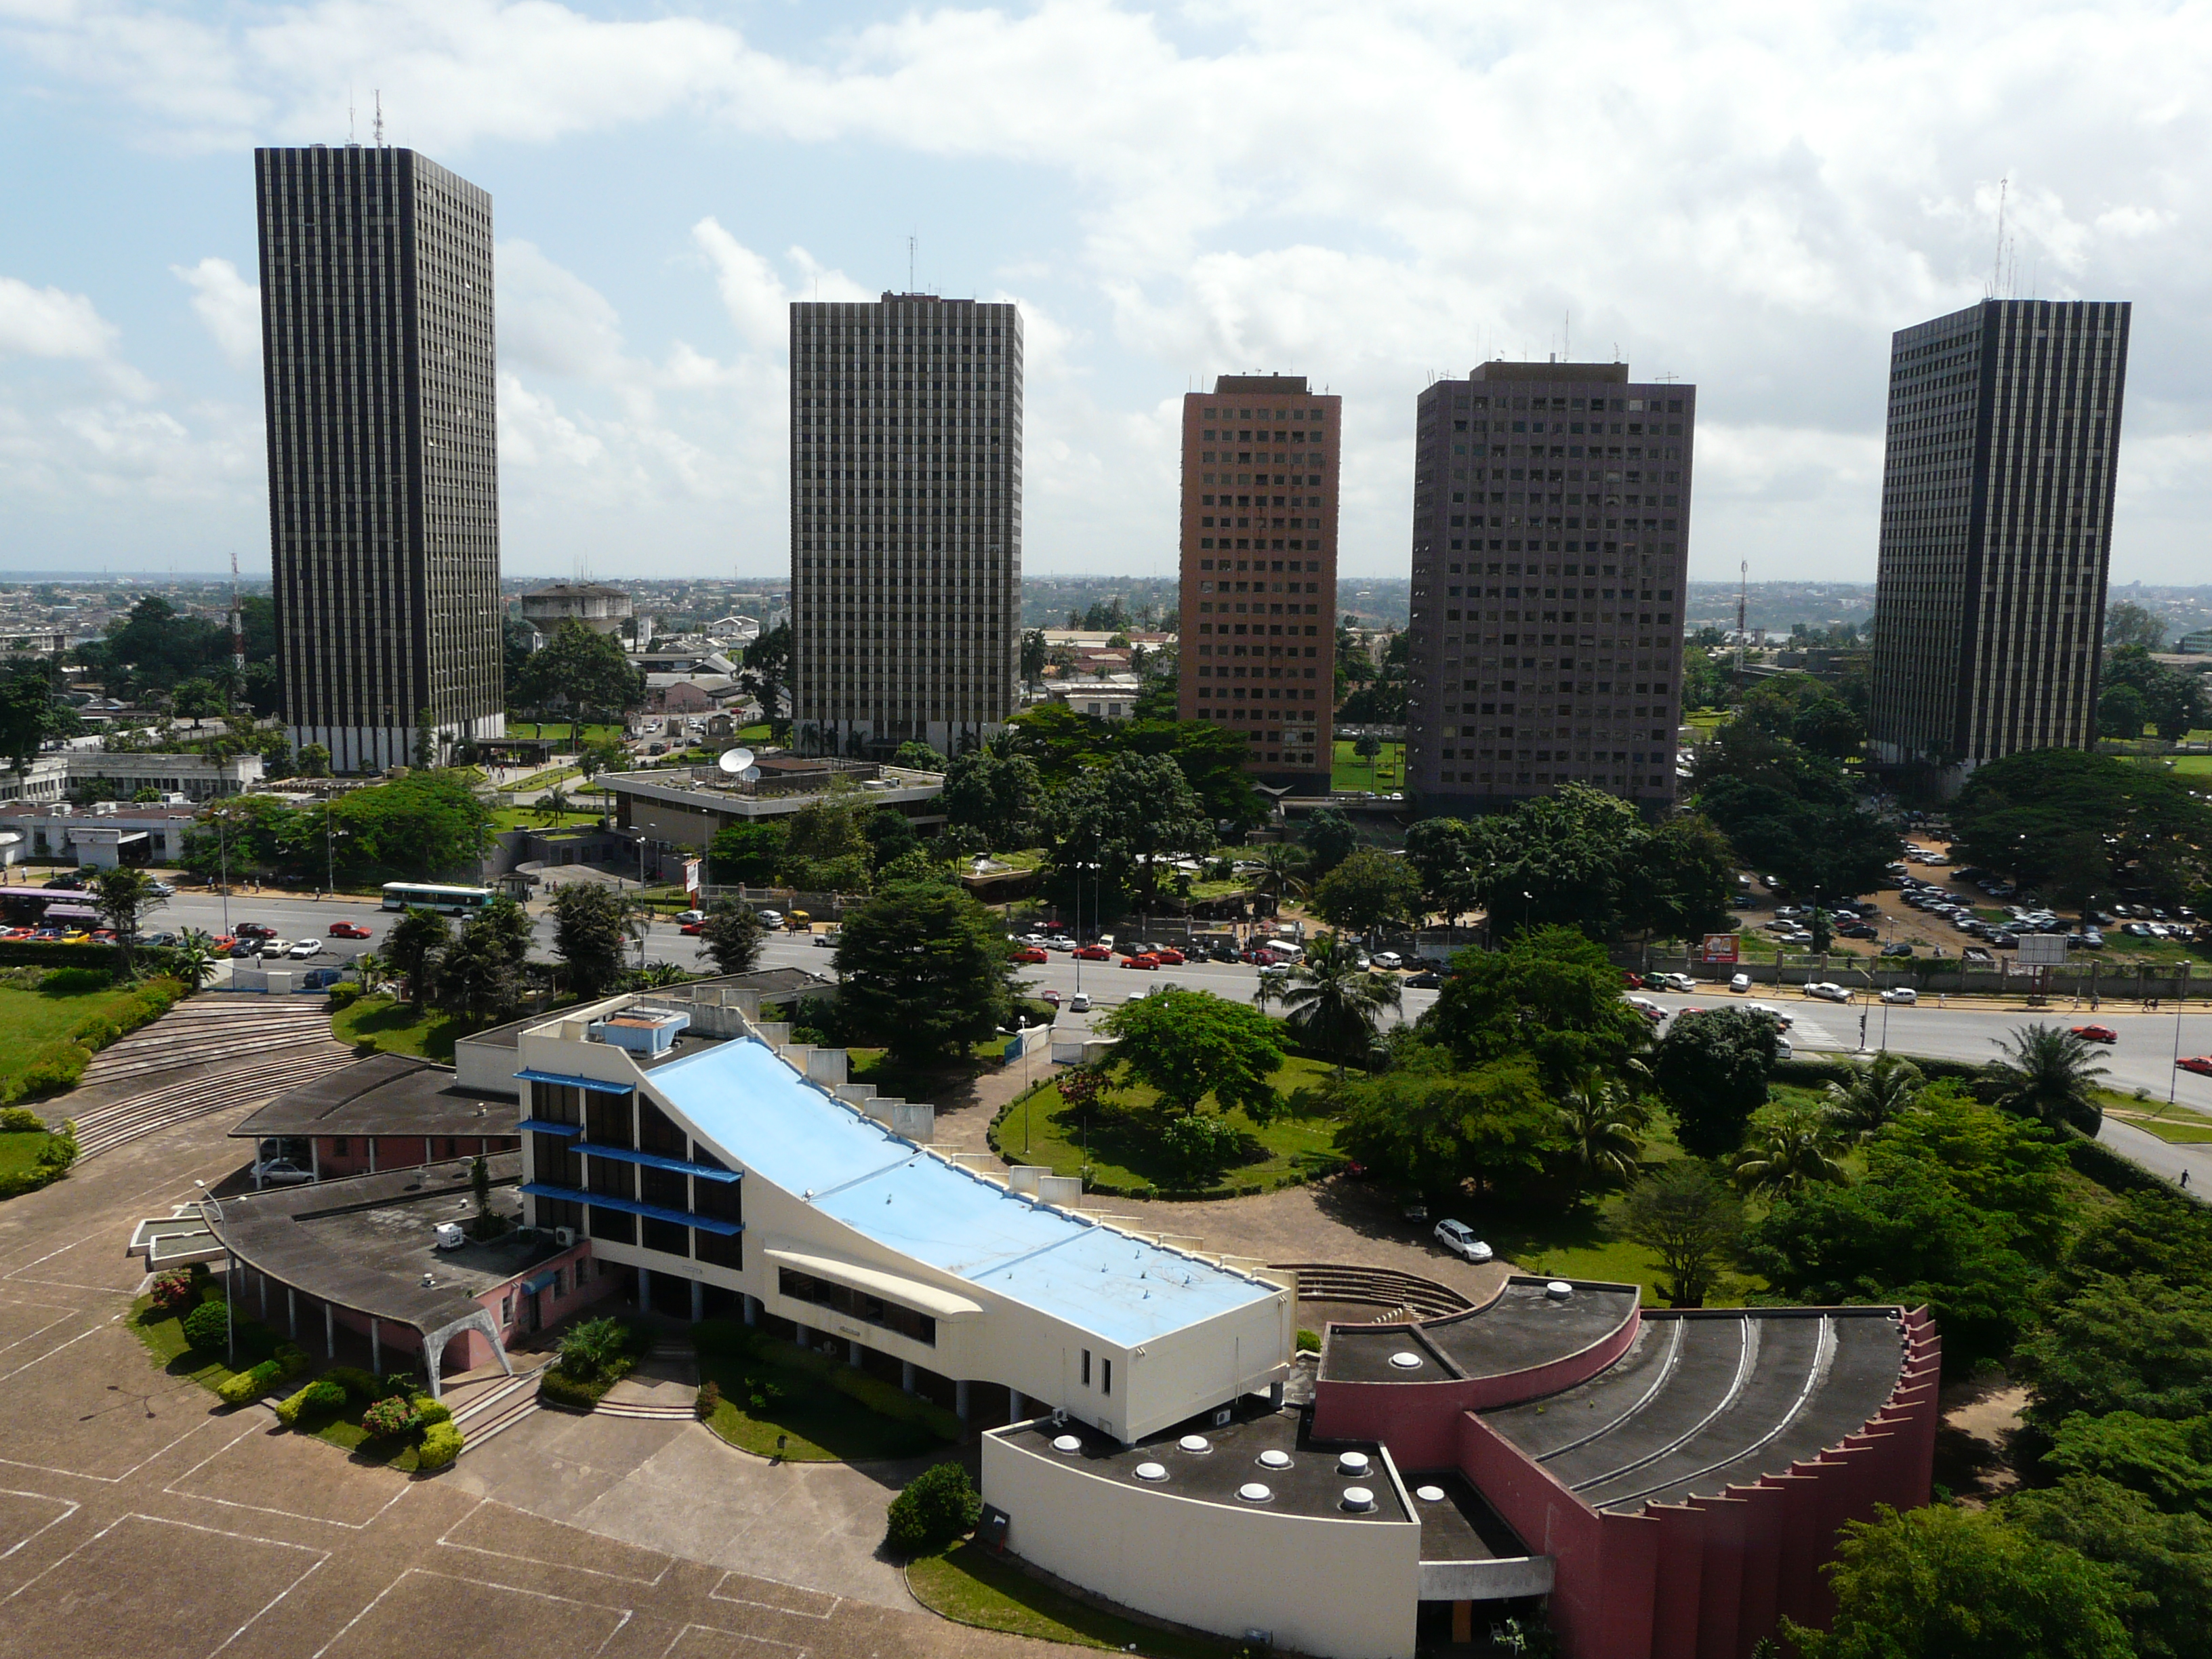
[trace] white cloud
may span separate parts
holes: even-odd
[[[108,360],[118,340],[118,331],[100,316],[89,297],[50,287],[37,289],[17,278],[0,276],[0,352],[52,359],[71,359],[103,362]]]
[[[260,295],[258,285],[246,281],[229,260],[210,256],[189,267],[172,265],[173,273],[192,289],[192,309],[231,365],[240,370],[258,371],[261,359]]]
[[[758,350],[783,351],[788,337],[788,307],[793,301],[860,302],[874,300],[878,295],[837,271],[825,268],[803,248],[793,246],[787,256],[803,278],[798,288],[787,287],[765,258],[742,244],[710,216],[693,225],[690,237],[714,270],[716,288],[726,312],[742,336]]]

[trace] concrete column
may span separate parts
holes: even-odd
[[[325,1303],[326,1358],[335,1360],[335,1326],[334,1308],[329,1303]]]
[[[742,1296],[744,1323],[750,1328],[757,1325],[757,1316],[761,1305],[757,1298],[747,1292]]]
[[[372,1316],[369,1322],[369,1332],[371,1341],[371,1371],[379,1375],[382,1373],[380,1334],[380,1321]]]
[[[1022,1421],[1029,1415],[1024,1397],[1021,1391],[1009,1388],[1010,1405],[1010,1420],[1015,1422]]]
[[[318,1182],[321,1179],[319,1165],[319,1139],[310,1137],[311,1161],[311,1173],[314,1180]]]
[[[970,1388],[967,1379],[957,1379],[956,1383],[956,1415],[963,1425],[969,1422],[970,1415]]]
[[[858,1369],[862,1368],[864,1350],[861,1344],[856,1340],[848,1340],[848,1364],[850,1368]]]
[[[289,1332],[291,1338],[296,1342],[299,1334],[298,1314],[296,1291],[293,1287],[287,1286],[286,1292]]]
[[[802,1348],[810,1348],[811,1332],[803,1322],[796,1325],[794,1340]]]
[[[433,1138],[425,1135],[423,1146],[423,1162],[426,1165],[433,1160]]]
[[[912,1361],[902,1360],[901,1364],[901,1386],[903,1392],[912,1395],[916,1390],[916,1369]]]
[[[636,1296],[638,1310],[642,1313],[649,1310],[651,1304],[651,1285],[652,1276],[650,1269],[641,1267],[636,1269]]]
[[[696,1322],[704,1318],[703,1281],[693,1280],[690,1285],[690,1318]]]
[[[374,1136],[365,1137],[368,1155],[368,1173],[377,1173],[377,1142]]]
[[[1283,1406],[1285,1398],[1285,1383],[1279,1380],[1270,1385],[1269,1396],[1271,1407],[1279,1409]]]

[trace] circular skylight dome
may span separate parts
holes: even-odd
[[[1422,1501],[1428,1503],[1439,1503],[1446,1500],[1447,1495],[1443,1488],[1431,1485],[1425,1485],[1416,1488],[1415,1496]]]
[[[1355,1451],[1346,1451],[1340,1455],[1337,1464],[1337,1472],[1340,1474],[1352,1477],[1360,1477],[1368,1474],[1370,1459],[1366,1454]]]
[[[1272,1490],[1265,1485],[1255,1482],[1244,1484],[1238,1488],[1237,1496],[1241,1501],[1255,1504],[1263,1504],[1270,1502],[1273,1497]]]
[[[1546,1284],[1545,1293],[1549,1299],[1564,1300],[1571,1297],[1574,1286],[1568,1281],[1554,1279]]]
[[[1288,1469],[1293,1466],[1293,1460],[1287,1452],[1274,1448],[1261,1452],[1256,1461],[1262,1466],[1273,1469]]]
[[[1178,1443],[1179,1449],[1188,1454],[1201,1455],[1210,1453],[1212,1449],[1210,1442],[1203,1436],[1193,1434],[1182,1437]]]
[[[1082,1443],[1079,1437],[1072,1434],[1063,1434],[1054,1438],[1052,1443],[1053,1448],[1055,1451],[1065,1454],[1073,1454],[1081,1451]]]
[[[1164,1466],[1156,1462],[1146,1462],[1136,1466],[1133,1473],[1138,1480],[1154,1482],[1167,1480],[1168,1472]]]
[[[1353,1486],[1345,1488],[1341,1495],[1342,1507],[1350,1511],[1358,1512],[1372,1511],[1376,1505],[1373,1492],[1366,1487]]]
[[[1416,1352],[1410,1351],[1400,1351],[1390,1354],[1389,1362],[1394,1368],[1403,1370],[1419,1369],[1422,1364],[1421,1357]]]

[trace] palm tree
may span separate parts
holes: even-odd
[[[1745,1190],[1771,1197],[1789,1194],[1810,1183],[1841,1183],[1848,1177],[1838,1156],[1842,1144],[1823,1109],[1810,1105],[1796,1104],[1765,1109],[1755,1115],[1745,1146],[1736,1155],[1730,1168],[1733,1179]]]
[[[384,987],[390,975],[390,966],[384,957],[373,952],[364,952],[355,959],[354,966],[357,974],[362,996],[374,995]]]
[[[1304,874],[1310,863],[1310,857],[1304,848],[1291,843],[1273,843],[1257,850],[1256,861],[1262,866],[1258,885],[1279,897],[1286,895],[1303,896],[1310,889]]]
[[[550,823],[557,823],[562,816],[569,811],[571,804],[568,794],[556,785],[542,795],[538,808],[538,814]]]
[[[195,993],[211,981],[217,973],[218,958],[214,950],[211,936],[201,930],[187,929],[170,957],[177,975],[185,982],[187,994]]]
[[[1641,1132],[1648,1120],[1648,1111],[1628,1090],[1595,1070],[1570,1091],[1557,1111],[1576,1159],[1589,1183],[1616,1182],[1625,1185],[1637,1175],[1644,1144]]]
[[[1291,968],[1279,998],[1286,1012],[1286,1022],[1310,1047],[1335,1058],[1340,1079],[1349,1060],[1364,1060],[1372,1051],[1384,1011],[1396,1011],[1401,1001],[1398,980],[1360,967],[1356,946],[1337,935],[1324,933],[1310,946],[1305,962]]]
[[[1991,1040],[2007,1052],[1989,1067],[1990,1076],[2002,1086],[1998,1104],[2021,1115],[2034,1117],[2053,1127],[2069,1126],[2092,1137],[2100,1127],[2102,1111],[2094,1091],[2108,1070],[2081,1038],[2062,1028],[2037,1022],[2017,1029],[2009,1039]]]
[[[1849,1082],[1827,1084],[1824,1112],[1842,1132],[1860,1141],[1868,1139],[1910,1105],[1926,1080],[1918,1067],[1894,1054],[1883,1053],[1869,1066],[1854,1066]]]

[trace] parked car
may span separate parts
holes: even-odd
[[[1069,1000],[1067,1006],[1070,1012],[1079,1013],[1091,1012],[1092,1006],[1091,998],[1086,994],[1079,992],[1073,994]]]
[[[256,922],[247,921],[238,924],[234,931],[236,937],[242,939],[271,939],[276,937],[276,931],[274,927]]]
[[[1444,981],[1443,973],[1433,969],[1428,969],[1411,975],[1404,981],[1407,988],[1429,989],[1440,988]]]
[[[1026,945],[1014,951],[1012,958],[1017,963],[1030,964],[1048,963],[1050,954],[1040,946]]]
[[[1814,981],[1807,983],[1802,988],[1806,997],[1842,1003],[1850,1000],[1851,992],[1844,987],[1832,981]]]
[[[1476,1237],[1473,1230],[1462,1222],[1448,1218],[1437,1222],[1432,1235],[1445,1249],[1468,1261],[1479,1264],[1492,1261],[1494,1254],[1489,1245]]]
[[[260,945],[258,940],[241,939],[234,941],[227,948],[227,954],[230,959],[252,959],[260,955]]]
[[[1047,988],[1037,993],[1039,999],[1056,1008],[1061,1005],[1063,994],[1056,989]]]
[[[2212,1055],[2198,1055],[2182,1059],[2175,1062],[2179,1068],[2199,1075],[2212,1076]]]
[[[1624,986],[1628,988],[1634,989],[1644,988],[1644,980],[1641,975],[1632,970],[1624,970],[1622,975]]]
[[[289,959],[305,960],[322,953],[325,948],[323,942],[312,937],[295,942],[289,946],[284,954]]]
[[[1403,958],[1397,952],[1383,951],[1376,954],[1372,959],[1372,966],[1376,969],[1389,971],[1398,970],[1404,966]]]
[[[1139,952],[1122,958],[1121,965],[1125,969],[1131,969],[1156,971],[1161,967],[1160,959],[1154,954],[1148,952]]]
[[[1913,953],[1912,945],[1903,942],[1896,942],[1882,946],[1879,954],[1884,957],[1910,957]]]
[[[311,1182],[315,1178],[310,1170],[302,1169],[289,1158],[276,1158],[256,1163],[251,1168],[257,1184],[264,1185],[297,1184]]]
[[[1093,945],[1077,947],[1072,954],[1077,960],[1100,962],[1111,960],[1113,953],[1109,948],[1102,945]]]
[[[372,938],[372,929],[349,920],[331,923],[327,930],[327,937],[358,940]]]
[[[278,959],[283,957],[290,950],[295,941],[276,938],[261,939],[259,945],[259,954],[265,959]]]
[[[1917,990],[1908,987],[1896,987],[1883,990],[1881,994],[1881,1000],[1883,1003],[1894,1006],[1910,1006],[1917,1004]]]
[[[1786,1061],[1791,1060],[1794,1056],[1793,1046],[1786,1037],[1778,1036],[1775,1044],[1777,1060]]]
[[[2108,1026],[2093,1024],[2071,1027],[2071,1035],[2083,1041],[2111,1044],[2117,1042],[2118,1036],[2117,1030]]]
[[[1729,988],[1731,993],[1740,994],[1747,994],[1751,988],[1751,980],[1747,972],[1739,971],[1729,977]]]
[[[1077,941],[1065,935],[1054,935],[1045,941],[1046,948],[1050,951],[1072,951],[1077,948]]]

